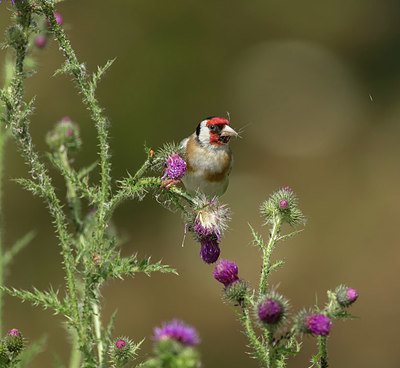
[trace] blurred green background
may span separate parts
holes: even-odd
[[[242,137],[231,144],[235,157],[230,186],[223,198],[234,212],[231,228],[222,242],[222,257],[239,262],[240,276],[256,286],[260,268],[260,253],[252,244],[247,222],[267,234],[258,213],[259,204],[273,191],[283,185],[290,185],[299,196],[301,208],[309,219],[305,231],[279,247],[274,255],[285,259],[285,266],[272,275],[272,283],[291,300],[293,311],[314,304],[317,296],[321,306],[326,300],[326,291],[344,283],[359,290],[360,298],[350,311],[361,319],[335,324],[329,341],[330,367],[399,367],[400,354],[397,348],[399,315],[398,271],[400,251],[398,245],[399,204],[400,110],[400,2],[389,0],[323,2],[315,0],[293,1],[73,1],[59,4],[69,36],[79,58],[91,71],[115,56],[117,60],[100,85],[98,96],[111,122],[113,176],[117,179],[138,168],[144,158],[143,143],[155,148],[168,141],[179,141],[190,134],[205,116],[230,114],[232,127],[243,130]],[[178,214],[169,213],[149,197],[142,202],[127,202],[117,210],[113,221],[119,235],[128,239],[121,250],[125,254],[151,255],[176,268],[181,276],[158,274],[111,282],[103,289],[105,317],[118,308],[116,335],[128,335],[136,341],[148,336],[141,352],[144,356],[151,351],[151,330],[162,321],[178,317],[197,327],[203,339],[200,349],[204,367],[259,367],[246,354],[246,340],[232,311],[221,300],[221,286],[212,277],[212,268],[200,261],[198,244],[188,238],[181,248],[184,227]],[[47,210],[41,200],[25,192],[10,179],[28,175],[26,169],[11,140],[7,146],[4,192],[5,247],[30,230],[36,229],[38,234],[33,243],[18,256],[8,275],[7,285],[19,288],[59,288],[63,283],[59,251]],[[30,125],[36,148],[43,154],[46,149],[44,136],[57,120],[67,115],[80,124],[85,148],[75,161],[76,167],[91,163],[96,157],[96,132],[69,76],[52,77],[53,71],[63,63],[63,57],[54,42],[44,50],[35,52],[39,72],[26,82],[26,97],[37,96],[36,112]],[[62,325],[62,318],[7,297],[5,311],[5,329],[20,328],[30,342],[47,333],[47,350],[37,358],[33,367],[51,367],[56,352],[66,361],[70,349]],[[316,351],[314,338],[305,338],[302,354],[289,361],[289,367],[308,367],[310,355]],[[10,0],[0,3],[0,32],[4,32],[9,23]],[[60,197],[64,192],[62,180],[53,172]],[[4,62],[5,51],[1,51],[0,64]]]

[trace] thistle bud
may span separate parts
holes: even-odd
[[[347,307],[354,303],[357,299],[359,294],[358,293],[356,289],[350,288],[342,285],[338,287],[337,287],[335,291],[336,299],[339,304],[343,307]]]
[[[134,359],[135,353],[139,346],[134,344],[131,340],[125,337],[118,337],[110,347],[109,353],[112,363],[117,367],[123,366],[128,363]]]
[[[79,134],[79,129],[77,124],[72,121],[69,117],[64,117],[58,122],[53,130],[48,133],[46,137],[46,141],[50,148],[55,151],[59,150],[63,150],[67,149],[71,153],[78,151],[81,145],[81,142]]]
[[[226,300],[230,302],[236,302],[240,304],[245,298],[247,293],[248,288],[247,284],[245,280],[240,280],[240,279],[236,281],[228,285],[228,286],[224,288],[223,293]]]
[[[332,324],[332,323],[328,317],[322,314],[313,314],[309,311],[303,310],[296,316],[295,321],[295,330],[299,333],[307,333],[315,335],[323,336],[327,336],[329,334]]]
[[[218,241],[217,239],[213,237],[208,237],[210,238],[205,238],[201,240],[201,246],[200,255],[204,262],[208,263],[209,264],[216,262],[218,259],[220,254],[220,250],[219,246]]]
[[[42,49],[46,46],[47,42],[47,37],[44,35],[40,35],[36,37],[34,41],[35,46],[39,49]]]
[[[226,287],[235,282],[239,280],[238,275],[238,267],[236,263],[221,259],[216,265],[214,269],[213,274],[215,279],[220,282]]]
[[[258,304],[257,309],[257,315],[260,321],[266,326],[270,328],[274,328],[276,327],[286,320],[289,307],[288,301],[281,295],[274,292],[270,292],[272,293],[267,294],[263,300]]]
[[[15,354],[18,354],[24,347],[24,340],[21,333],[17,329],[13,329],[8,332],[8,333],[5,339],[5,344],[8,350],[9,351]]]
[[[271,195],[269,199],[262,204],[260,209],[261,213],[265,218],[267,223],[272,223],[278,219],[291,225],[294,225],[305,221],[304,216],[300,210],[297,206],[297,199],[295,195],[292,190],[288,187],[282,187],[281,189]]]

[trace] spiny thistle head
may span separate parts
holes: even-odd
[[[220,282],[226,287],[236,281],[239,280],[238,275],[238,267],[236,263],[221,259],[216,265],[214,269],[213,274],[215,279]]]
[[[299,312],[295,319],[294,327],[296,332],[302,334],[306,333],[315,335],[326,336],[329,334],[332,324],[332,323],[328,317],[322,314],[314,314],[309,310],[304,310]]]
[[[204,262],[208,263],[209,264],[216,262],[218,259],[220,254],[220,250],[219,246],[218,239],[217,239],[213,237],[206,237],[201,240],[201,246],[200,255]]]
[[[343,307],[347,307],[354,303],[357,299],[359,295],[356,289],[350,288],[346,286],[342,285],[338,287],[337,287],[335,291],[336,299],[339,304]]]
[[[262,216],[266,218],[266,223],[272,223],[278,219],[282,219],[282,221],[287,223],[291,225],[295,225],[305,221],[305,217],[297,206],[297,199],[295,195],[292,190],[288,187],[282,187],[281,189],[275,192],[271,195],[269,199],[262,204],[260,209]]]
[[[113,363],[115,367],[119,367],[124,365],[128,363],[133,360],[139,347],[142,344],[140,343],[136,345],[128,338],[126,337],[118,337],[110,346],[109,350],[109,354],[111,362]]]
[[[236,281],[231,283],[227,286],[224,288],[223,293],[225,299],[229,302],[236,302],[240,304],[245,298],[247,294],[248,288],[248,286],[245,280],[240,280],[240,279]]]
[[[186,171],[186,163],[182,157],[178,154],[174,154],[169,157],[167,162],[166,165],[166,170],[163,178],[164,180],[167,176],[171,179],[177,180],[181,179],[184,175]]]
[[[164,177],[170,174],[174,176],[181,173],[183,170],[183,166],[186,171],[185,157],[186,153],[185,150],[180,146],[174,143],[166,143],[162,147],[152,154],[152,166],[156,171],[160,172],[164,172]],[[176,178],[170,177],[172,179]]]
[[[81,146],[81,140],[79,134],[79,129],[77,124],[72,121],[69,117],[64,117],[58,122],[53,130],[48,133],[46,137],[46,141],[50,148],[54,151],[62,150],[67,150],[71,153],[78,151]]]
[[[25,343],[22,335],[20,331],[16,329],[11,329],[8,333],[4,340],[5,345],[10,352],[17,354],[23,350]]]
[[[186,346],[190,346],[197,345],[201,341],[198,333],[196,329],[189,325],[178,319],[174,319],[167,322],[162,323],[162,327],[154,327],[154,335],[153,339],[156,341],[159,341],[167,339],[172,339]]]
[[[194,210],[192,218],[188,219],[189,226],[189,230],[194,233],[199,241],[205,237],[214,236],[220,241],[224,231],[228,228],[228,224],[231,219],[231,212],[229,208],[226,204],[221,204],[216,197],[209,201],[204,197],[201,196],[197,198],[198,202],[198,209]]]
[[[286,298],[279,294],[273,291],[267,294],[260,302],[257,307],[257,315],[260,322],[265,326],[271,328],[275,328],[284,322],[287,318],[289,308],[289,304]]]

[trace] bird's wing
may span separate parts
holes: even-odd
[[[180,147],[186,149],[187,143],[189,139],[190,138],[187,138],[183,139],[180,143]]]

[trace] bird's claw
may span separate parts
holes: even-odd
[[[166,188],[167,190],[171,188],[173,186],[182,183],[182,181],[181,180],[171,179],[165,179],[167,180],[163,180],[162,179],[161,188]]]

